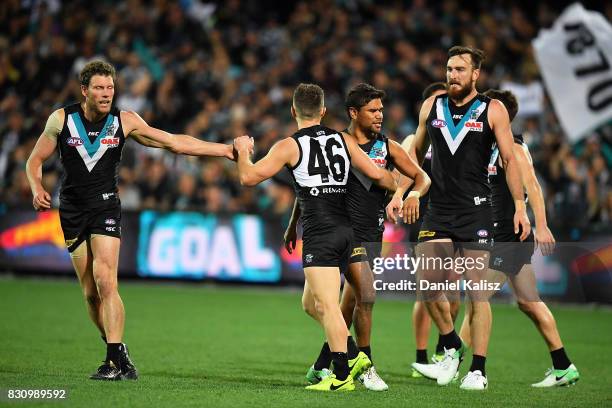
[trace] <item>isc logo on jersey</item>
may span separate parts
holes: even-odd
[[[83,141],[78,137],[69,137],[66,142],[68,146],[75,147],[77,147],[83,145]]]
[[[465,123],[465,127],[470,129],[471,131],[482,132],[483,130],[483,122],[478,122],[470,120]]]
[[[107,146],[109,148],[114,148],[119,146],[120,142],[120,138],[108,137],[101,139],[100,143]]]

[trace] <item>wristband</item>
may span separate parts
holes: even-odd
[[[416,191],[412,191],[408,193],[407,198],[416,197],[418,199],[420,199],[420,192]]]

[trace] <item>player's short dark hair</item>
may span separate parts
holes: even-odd
[[[116,78],[116,72],[114,67],[110,64],[104,61],[100,60],[95,60],[86,64],[81,71],[79,75],[79,80],[81,85],[88,87],[91,79],[94,75],[111,76],[114,82]]]
[[[318,117],[321,109],[324,105],[324,92],[322,88],[315,84],[300,83],[296,88],[293,95],[293,105],[298,117],[306,119],[314,119]]]
[[[375,99],[383,99],[386,95],[385,91],[378,89],[373,86],[366,83],[359,83],[349,90],[345,100],[345,107],[350,120],[350,114],[349,112],[350,108],[354,108],[358,110],[362,107],[366,105],[371,101]]]
[[[516,96],[512,92],[507,90],[489,89],[483,94],[493,99],[497,99],[504,104],[508,112],[509,116],[509,120],[512,121],[516,115],[518,111],[518,102]]]
[[[434,92],[442,90],[446,91],[446,84],[443,82],[434,82],[426,87],[423,92],[422,95],[422,99],[424,100],[428,98],[433,95]]]
[[[448,58],[459,55],[468,54],[471,56],[472,65],[473,69],[480,69],[482,63],[485,59],[485,55],[484,51],[473,47],[465,46],[452,46],[448,51]]]

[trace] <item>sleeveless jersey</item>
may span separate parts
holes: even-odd
[[[119,166],[125,139],[121,123],[119,110],[113,107],[110,113],[98,122],[94,123],[88,122],[79,103],[64,107],[65,117],[62,129],[58,137],[58,146],[61,162],[64,168],[60,193],[60,207],[64,204],[81,204],[90,207],[97,207],[112,202],[119,202],[118,191]]]
[[[347,207],[353,229],[367,228],[365,229],[374,228],[380,231],[384,231],[385,205],[387,194],[387,190],[380,187],[373,183],[373,181],[358,170],[351,166],[348,182],[348,190],[346,200]],[[389,150],[389,145],[388,138],[382,134],[378,134],[375,138],[366,143],[359,146],[377,166],[388,170],[392,166]]]
[[[494,222],[503,222],[503,224],[512,226],[511,229],[513,229],[513,220],[515,209],[514,200],[506,182],[506,177],[504,168],[500,165],[499,160],[500,155],[498,147],[495,145],[492,152],[488,168],[489,178],[492,190],[492,195]],[[523,135],[514,135],[514,142],[520,145],[524,144]]]
[[[289,168],[293,177],[297,197],[301,210],[304,236],[319,233],[326,233],[340,225],[350,225],[345,202],[350,164],[350,156],[344,139],[340,133],[332,129],[319,125],[301,129],[292,136],[299,146],[300,156],[295,166]]]
[[[494,134],[488,123],[488,109],[491,99],[480,93],[463,106],[458,107],[445,95],[436,96],[426,124],[432,147],[431,173],[432,183],[430,190],[429,208],[449,212],[476,212],[484,206],[491,206],[491,189],[489,184],[487,167],[489,162],[492,146],[495,140]]]

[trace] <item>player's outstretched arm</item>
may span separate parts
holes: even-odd
[[[390,171],[380,168],[374,164],[361,148],[357,144],[355,140],[348,134],[342,133],[342,136],[346,143],[350,155],[351,164],[365,175],[374,181],[378,185],[383,188],[393,192],[397,189],[397,184],[395,179]]]
[[[416,164],[416,163],[402,148],[396,141],[389,141],[389,146],[391,158],[394,164],[403,175],[415,181],[414,186],[408,197],[404,202],[400,214],[404,218],[404,222],[411,224],[415,222],[419,217],[419,200],[421,196],[426,194],[431,184],[431,180],[424,170]],[[397,197],[397,190],[393,197]]]
[[[297,142],[291,138],[286,138],[275,143],[266,155],[256,163],[252,163],[250,156],[253,150],[253,139],[248,136],[240,136],[234,140],[234,148],[237,152],[238,157],[237,160],[238,171],[241,185],[246,186],[254,186],[278,173],[287,164],[292,165],[296,163],[299,156],[299,152]]]
[[[297,239],[297,224],[299,219],[301,215],[301,210],[298,199],[296,197],[292,213],[288,226],[284,234],[284,244],[287,251],[290,255],[296,247]]]
[[[149,126],[136,112],[130,111],[122,111],[120,114],[124,133],[127,137],[131,137],[136,141],[141,144],[149,147],[165,149],[177,154],[182,154],[196,156],[211,156],[224,157],[234,160],[233,150],[231,145],[203,141],[188,135],[174,134]]]
[[[489,108],[489,120],[491,128],[493,129],[504,167],[506,171],[506,181],[515,203],[514,228],[515,233],[519,233],[519,226],[523,229],[520,237],[521,241],[528,237],[531,229],[529,220],[526,213],[526,207],[523,195],[523,187],[520,170],[517,164],[513,149],[514,141],[511,131],[508,112],[503,104],[498,100],[492,98]]]
[[[555,239],[547,224],[545,205],[542,189],[537,179],[530,154],[527,146],[514,143],[514,149],[515,157],[521,174],[523,185],[527,192],[529,200],[528,201],[534,213],[535,219],[535,239],[536,247],[540,247],[542,254],[549,255],[553,252],[555,244]]]
[[[53,112],[48,119],[46,125],[26,163],[26,173],[33,196],[33,207],[38,211],[43,211],[51,207],[51,197],[42,185],[42,165],[53,153],[57,145],[57,138],[61,131],[63,125],[65,114],[64,109],[60,109]]]

